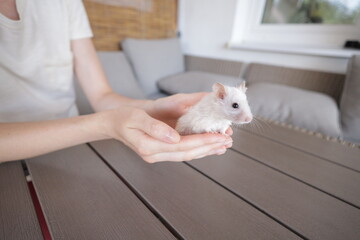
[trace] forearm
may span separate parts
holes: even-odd
[[[137,100],[122,96],[114,92],[111,88],[108,82],[100,62],[97,56],[96,51],[92,43],[91,39],[82,39],[78,40],[72,41],[72,49],[74,54],[75,66],[75,71],[78,79],[84,91],[92,106],[96,112],[118,108],[124,106],[138,107],[144,109],[152,101],[148,100]],[[117,76],[120,78],[123,76]]]
[[[101,111],[113,109],[125,106],[140,108],[148,112],[153,106],[153,100],[146,100],[134,99],[123,96],[116,93],[112,91],[107,92],[109,93],[104,94],[99,98],[94,107],[96,111]]]
[[[98,116],[95,114],[59,120],[36,122],[12,123],[0,123],[0,162],[22,159],[32,157],[83,143],[107,138],[101,131],[101,126],[99,123]]]

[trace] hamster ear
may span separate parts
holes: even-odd
[[[215,83],[213,86],[213,91],[219,99],[224,99],[226,95],[226,93],[225,86],[219,83]]]
[[[246,81],[242,81],[239,87],[239,89],[243,91],[245,93],[247,89],[246,85]]]

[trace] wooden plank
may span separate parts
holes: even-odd
[[[328,160],[355,170],[360,171],[360,147],[352,147],[345,145],[341,144],[336,141],[332,141],[311,135],[305,132],[303,132],[286,127],[264,121],[260,120],[258,124],[243,125],[240,129],[252,132],[273,140],[303,151],[310,153],[314,155]]]
[[[86,144],[27,160],[28,166],[53,239],[174,239],[173,235],[162,224],[108,167],[102,161]]]
[[[285,175],[278,172],[240,154],[231,150],[226,153],[220,160],[219,157],[210,157],[190,162],[190,165],[207,175],[216,181],[261,209],[291,228],[300,233],[306,238],[311,239],[325,239],[329,240],[334,239],[360,239],[360,210],[326,194]],[[258,150],[261,151],[260,145]]]
[[[1,225],[0,230],[0,239],[15,240],[21,240],[42,239],[42,235],[38,220],[37,219],[34,207],[22,167],[20,162],[14,162],[10,163],[6,163],[0,164],[0,221]]]
[[[280,143],[277,143],[265,138],[257,136],[251,133],[240,130],[239,129],[233,137],[234,141],[233,148],[238,151],[256,159],[265,164],[281,171],[337,197],[360,208],[360,173],[344,167],[337,165],[301,151],[288,147]]]
[[[96,142],[91,144],[126,181],[137,190],[140,195],[185,239],[299,239],[296,235],[290,231],[242,200],[183,163],[174,163],[166,162],[154,164],[150,164],[146,163],[131,150],[119,142],[111,140],[107,141]]]

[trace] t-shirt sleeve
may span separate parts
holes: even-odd
[[[93,35],[89,22],[85,8],[83,4],[82,0],[67,0],[69,21],[70,37],[71,40],[84,38],[88,38],[93,37]]]

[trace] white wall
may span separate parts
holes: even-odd
[[[230,41],[236,9],[237,0],[179,0],[179,29],[181,33],[182,46],[185,53],[200,56],[236,60],[246,62],[257,62],[292,67],[344,73],[346,72],[347,59],[341,58],[322,57],[262,52],[249,51],[230,49],[225,47],[226,43]]]

